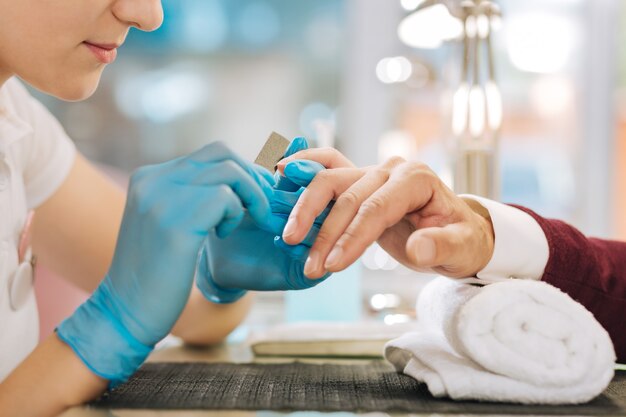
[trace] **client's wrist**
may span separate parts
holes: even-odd
[[[473,223],[475,224],[476,246],[478,253],[477,261],[478,265],[475,269],[473,276],[477,274],[487,266],[493,256],[495,245],[495,233],[491,217],[489,211],[477,201],[469,198],[465,198],[461,197],[463,201],[467,204],[472,211],[474,215]]]

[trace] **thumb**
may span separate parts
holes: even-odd
[[[466,227],[458,222],[442,227],[434,227],[417,230],[411,234],[406,243],[406,256],[417,269],[434,269],[445,275],[455,277],[462,277],[471,275],[476,271],[472,271],[472,266],[475,262],[472,246],[465,237],[468,233]]]
[[[317,162],[308,160],[297,160],[289,162],[285,167],[284,173],[287,178],[296,184],[302,187],[307,187],[319,172],[325,170],[324,166]]]
[[[284,157],[288,157],[296,153],[309,148],[309,145],[306,139],[302,137],[296,137],[298,138],[294,138],[286,150],[284,154]]]

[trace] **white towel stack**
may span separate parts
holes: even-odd
[[[425,286],[417,302],[418,330],[387,343],[384,355],[397,369],[426,384],[433,395],[439,397],[534,404],[562,404],[587,402],[603,392],[613,377],[615,354],[609,335],[584,307],[556,288],[543,282],[524,280],[509,280],[482,287],[461,283],[445,278],[439,278]]]

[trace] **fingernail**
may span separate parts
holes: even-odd
[[[304,270],[303,269],[304,274],[308,277],[312,277],[313,274],[317,268],[318,260],[319,256],[317,252],[311,252],[305,263]]]
[[[284,238],[288,237],[292,235],[296,232],[297,224],[297,219],[295,218],[290,218],[287,223],[283,231],[283,236]]]
[[[343,254],[343,251],[341,247],[337,246],[335,246],[327,258],[325,263],[325,267],[326,269],[330,269],[337,265],[340,261]]]
[[[433,240],[429,238],[421,238],[416,242],[415,251],[415,255],[417,260],[419,264],[424,264],[426,265],[431,264],[435,261],[436,253],[436,248],[435,244]]]

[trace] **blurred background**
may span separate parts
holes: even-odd
[[[163,161],[192,151],[209,142],[221,139],[248,159],[253,159],[272,130],[288,137],[304,136],[321,146],[335,145],[358,165],[373,164],[395,155],[427,163],[445,179],[451,182],[450,144],[454,139],[451,110],[462,72],[462,42],[441,32],[451,17],[439,11],[406,31],[401,27],[423,2],[419,0],[164,0],[165,22],[158,31],[148,34],[132,31],[115,64],[106,70],[99,91],[84,103],[67,103],[39,96],[62,123],[82,153],[122,177],[140,165]],[[502,14],[490,22],[494,77],[502,102],[498,136],[498,196],[502,201],[525,205],[546,216],[562,218],[595,236],[626,238],[626,171],[626,30],[626,10],[622,2],[610,0],[503,0],[495,2]],[[248,323],[252,325],[298,319],[333,319],[376,318],[391,323],[407,320],[416,293],[428,278],[402,268],[375,244],[343,279],[335,279],[331,285],[343,285],[340,297],[353,297],[352,310],[328,308],[323,315],[318,306],[334,304],[333,291],[325,282],[313,295],[301,294],[297,304],[281,293],[261,295]],[[47,332],[57,319],[42,308],[42,332]],[[52,278],[38,282],[40,294],[51,294]],[[72,312],[72,303],[58,301],[57,310]],[[300,301],[317,306],[308,312]]]

